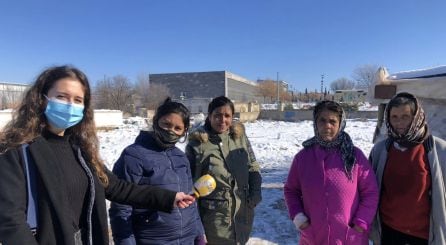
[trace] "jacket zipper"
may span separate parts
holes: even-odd
[[[177,180],[177,191],[179,192],[181,191],[180,186],[180,179],[178,175],[175,170],[174,165],[171,159],[168,155],[167,152],[164,152],[164,153],[166,157],[169,161],[171,166],[172,171],[175,173]],[[177,209],[178,213],[180,217],[180,230],[179,228],[180,235],[178,239],[178,243],[183,234],[183,219],[181,211],[178,207]]]

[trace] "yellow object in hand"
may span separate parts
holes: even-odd
[[[206,196],[210,194],[215,190],[216,186],[216,182],[214,178],[211,175],[207,174],[202,176],[194,183],[193,190],[193,194],[196,198]]]

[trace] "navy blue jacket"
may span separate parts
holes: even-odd
[[[139,209],[113,202],[109,211],[111,225],[115,244],[129,245],[168,244],[193,244],[196,237],[204,234],[196,203],[184,209],[180,209],[176,208],[170,213],[163,212],[152,209]],[[147,184],[178,192],[190,193],[192,189],[192,180],[189,162],[183,151],[175,147],[164,149],[160,148],[156,143],[151,132],[141,131],[134,143],[125,149],[115,164],[113,170],[114,174],[120,178],[138,184]]]

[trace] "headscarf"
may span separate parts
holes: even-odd
[[[388,105],[390,105],[396,99],[402,97],[407,98],[415,104],[415,108],[414,117],[409,128],[407,132],[403,135],[398,134],[393,128],[390,123],[390,107],[388,106],[387,105],[385,113],[386,117],[386,125],[388,132],[388,137],[399,144],[405,147],[411,147],[423,143],[429,134],[428,126],[426,122],[425,114],[418,100],[415,96],[407,92],[403,92],[396,95],[389,101]],[[394,105],[393,107],[400,106],[398,105]]]
[[[313,112],[313,124],[315,136],[303,142],[304,149],[316,144],[317,144],[326,149],[340,149],[341,155],[344,165],[344,170],[349,180],[352,180],[352,170],[356,161],[353,143],[350,136],[344,131],[346,124],[346,116],[345,112],[340,104],[336,102],[332,101],[321,101],[316,106]],[[335,139],[331,141],[324,141],[321,137],[318,131],[317,126],[317,120],[321,112],[325,110],[329,110],[327,105],[335,106],[341,109],[340,122],[340,127],[337,135]]]

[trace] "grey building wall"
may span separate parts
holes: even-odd
[[[258,101],[257,92],[257,84],[235,74],[225,71],[212,71],[210,72],[171,73],[163,74],[150,74],[149,77],[151,83],[166,85],[169,89],[173,99],[181,99],[212,98],[223,95],[235,101],[244,102]]]
[[[210,98],[193,98],[189,99],[179,100],[175,99],[174,101],[181,103],[187,107],[192,114],[196,114],[200,113],[207,114],[208,108],[208,106],[212,99]]]
[[[28,88],[30,87],[30,85],[24,84],[12,83],[4,82],[0,82],[0,110],[10,108],[12,108],[22,100],[23,96]]]
[[[202,72],[180,73],[152,74],[149,75],[149,79],[151,83],[160,84],[166,85],[169,89],[171,93],[172,99],[180,99],[182,94],[186,99],[195,98],[213,98],[218,96],[225,95],[225,71],[214,71],[212,72]]]
[[[233,100],[241,102],[249,102],[256,101],[258,100],[256,95],[257,93],[257,87],[250,84],[235,80],[231,78],[227,78],[227,92],[228,92],[227,96]]]
[[[286,121],[290,121],[292,122],[304,120],[313,120],[313,110],[296,110],[288,111],[266,110],[262,110],[259,116],[259,119],[273,120]],[[352,111],[347,113],[347,119],[376,119],[378,115],[378,111]]]

